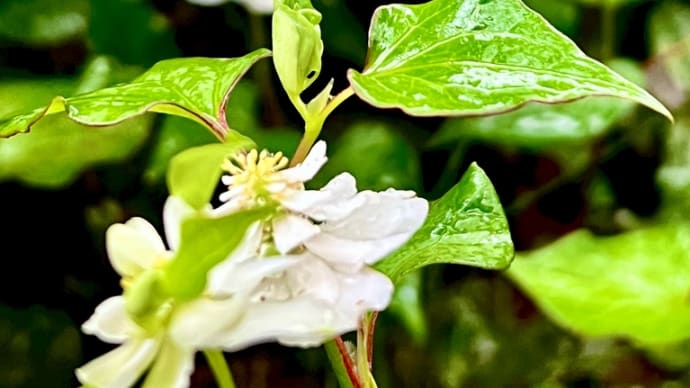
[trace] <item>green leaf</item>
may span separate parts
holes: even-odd
[[[144,143],[151,129],[153,121],[149,114],[117,125],[97,128],[86,127],[69,120],[62,115],[48,117],[37,124],[31,132],[25,135],[0,140],[0,180],[18,180],[33,186],[48,188],[59,188],[73,182],[81,172],[89,168],[109,163],[121,162],[131,157]]]
[[[488,177],[476,164],[472,164],[468,169],[458,184],[442,197],[431,204],[429,214],[424,224],[402,248],[378,263],[374,267],[388,276],[396,283],[407,274],[423,266],[442,263],[463,264],[488,269],[506,269],[513,259],[514,249],[507,220],[499,199]]]
[[[164,270],[161,281],[162,289],[166,294],[179,300],[189,300],[202,293],[206,285],[207,275],[211,269],[229,256],[242,240],[247,229],[255,222],[269,215],[272,209],[266,208],[260,208],[241,212],[234,213],[228,216],[217,218],[210,218],[199,215],[190,217],[182,221],[180,246],[171,262]]]
[[[30,113],[17,116],[5,121],[0,121],[0,137],[7,137],[28,130],[39,120],[47,115],[65,111],[72,120],[87,125],[112,125],[149,111],[176,115],[192,119],[206,126],[220,137],[229,131],[225,118],[225,108],[232,88],[239,79],[256,61],[271,54],[267,49],[259,49],[243,57],[229,59],[207,58],[179,58],[160,61],[144,74],[129,83],[67,98],[55,97],[48,107],[37,109]]]
[[[272,22],[272,34],[273,58],[276,71],[285,90],[291,99],[298,98],[301,93],[318,78],[321,68],[321,58],[323,51],[323,44],[319,24],[321,20],[321,14],[311,6],[310,0],[277,0],[275,6]]]
[[[60,1],[48,0],[2,0],[0,4],[0,37],[4,37],[33,46],[52,45],[60,44],[69,40],[75,40],[85,34],[89,23],[89,0],[64,0]]]
[[[222,173],[221,167],[224,160],[229,156],[242,150],[255,147],[254,143],[247,138],[238,136],[224,144],[209,144],[187,149],[173,157],[169,166],[167,179],[170,195],[182,197],[192,207],[200,209],[210,202],[211,196],[218,184]]]
[[[519,0],[436,0],[420,5],[391,5],[380,7],[374,15],[370,31],[368,61],[362,73],[350,69],[348,75],[353,89],[364,101],[381,108],[400,108],[408,114],[422,116],[445,115],[476,115],[502,112],[513,109],[529,101],[555,103],[595,95],[613,96],[632,100],[645,105],[670,118],[668,110],[647,92],[626,80],[602,64],[588,57],[571,41],[552,27],[539,15],[529,9]]]
[[[579,334],[590,336],[619,336],[628,338],[641,345],[670,343],[690,338],[690,305],[687,300],[690,283],[690,224],[670,224],[637,230],[614,236],[598,237],[585,230],[580,230],[538,250],[519,255],[507,273],[545,313],[558,324]]]
[[[419,190],[421,186],[421,177],[419,157],[410,143],[390,125],[384,122],[370,121],[361,121],[354,124],[349,128],[334,142],[328,145],[333,151],[329,157],[329,161],[310,183],[310,187],[323,187],[331,178],[346,170],[356,177],[360,190],[385,190],[391,187],[402,189]]]
[[[445,121],[429,142],[434,146],[454,143],[468,139],[473,139],[491,143],[540,149],[563,144],[581,144],[586,143],[602,135],[615,123],[631,111],[634,106],[630,101],[611,98],[588,98],[564,104],[548,105],[530,103],[519,109],[505,114],[470,118],[455,118]]]

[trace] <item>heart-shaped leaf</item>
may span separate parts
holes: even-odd
[[[239,58],[224,59],[216,58],[180,58],[160,61],[145,73],[131,82],[68,98],[55,97],[47,107],[37,109],[30,113],[12,117],[5,121],[0,121],[0,137],[8,137],[27,130],[45,115],[66,111],[69,118],[82,124],[98,126],[115,124],[149,111],[177,115],[197,121],[210,129],[222,140],[229,130],[225,117],[225,108],[234,85],[255,62],[270,55],[270,50],[260,49]]]
[[[575,232],[549,245],[535,251],[519,255],[507,273],[545,313],[557,323],[577,333],[590,336],[620,336],[632,339],[641,345],[669,343],[690,338],[690,305],[687,300],[690,287],[690,226],[686,224],[671,224],[636,230],[615,236],[597,237],[585,230]]]
[[[372,105],[383,108],[399,108],[409,114],[418,116],[490,114],[511,110],[529,101],[555,103],[595,95],[615,96],[639,102],[670,118],[668,110],[652,96],[599,62],[588,57],[568,38],[556,30],[542,17],[528,8],[519,0],[434,0],[420,5],[404,5],[396,4],[380,7],[375,13],[370,30],[368,59],[363,72],[349,71],[351,85],[358,96]]]
[[[429,214],[424,224],[403,247],[375,265],[395,283],[407,274],[423,266],[442,263],[461,264],[490,269],[506,269],[510,264],[514,255],[514,249],[507,220],[499,199],[489,179],[479,166],[472,164],[466,172],[459,183],[442,197],[431,204]]]

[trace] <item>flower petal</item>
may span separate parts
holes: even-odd
[[[286,281],[292,296],[299,296],[305,295],[329,303],[335,303],[339,298],[341,293],[339,276],[322,260],[315,256],[308,253],[301,256],[298,264],[290,268],[286,273]]]
[[[423,223],[428,211],[428,202],[421,198],[408,198],[413,192],[387,191],[379,193],[365,191],[356,195],[365,199],[365,203],[354,211],[347,217],[337,222],[326,222],[320,225],[322,232],[304,243],[307,249],[325,259],[341,270],[349,272],[358,271],[364,263],[371,264],[381,259],[407,241],[412,235]]]
[[[121,296],[116,296],[107,299],[97,306],[94,313],[82,326],[82,331],[87,334],[96,335],[100,340],[110,343],[122,343],[142,331],[129,317],[125,309],[125,299]]]
[[[179,245],[181,224],[183,219],[195,213],[195,210],[181,198],[176,196],[169,196],[164,204],[163,215],[164,230],[170,250],[174,251],[178,249]]]
[[[194,357],[195,351],[182,348],[176,345],[171,341],[164,341],[153,366],[143,383],[142,388],[185,388],[190,386],[190,377],[194,369]]]
[[[210,271],[207,292],[211,295],[217,297],[226,297],[241,292],[253,290],[264,278],[275,275],[298,263],[298,259],[290,256],[284,256],[280,257],[276,257],[256,258],[242,262],[227,260],[220,264]]]
[[[250,306],[240,321],[217,337],[216,342],[224,349],[228,351],[240,350],[256,344],[275,341],[291,346],[307,347],[318,346],[336,336],[356,329],[359,317],[341,315],[327,303],[313,299],[307,296],[302,296],[282,302],[267,302],[255,303]]]
[[[148,338],[149,339],[134,340],[126,343],[78,368],[75,373],[79,381],[86,386],[92,386],[102,388],[119,388],[132,386],[149,366],[154,358],[158,350],[160,342],[158,339]]]
[[[199,349],[218,346],[210,340],[220,331],[230,326],[240,318],[249,298],[245,295],[234,295],[225,299],[215,300],[208,298],[200,298],[184,304],[178,307],[171,319],[168,333],[171,339],[182,346]]]
[[[317,221],[332,220],[338,220],[348,215],[358,207],[364,203],[364,199],[360,199],[355,196],[357,192],[355,179],[350,173],[342,173],[332,179],[328,184],[318,191],[313,190],[301,191],[289,196],[281,201],[282,205],[292,211],[304,214]]]
[[[303,243],[306,240],[312,237],[320,232],[320,228],[308,220],[302,217],[289,214],[288,215],[274,219],[273,224],[273,239],[277,249],[282,254],[286,254]]]
[[[365,268],[357,274],[341,276],[341,297],[338,302],[338,306],[342,308],[351,308],[354,315],[361,315],[368,311],[382,311],[389,305],[393,293],[394,287],[390,279],[382,273],[369,268]]]
[[[129,277],[134,276],[152,267],[155,262],[161,257],[165,256],[166,249],[164,244],[155,228],[147,221],[142,218],[134,217],[129,220],[124,224],[119,223],[110,226],[106,232],[106,249],[111,263],[114,268],[120,275]]]
[[[322,140],[314,144],[303,162],[293,167],[283,170],[278,173],[286,180],[290,182],[304,182],[313,178],[323,165],[327,162],[326,151],[326,143]]]

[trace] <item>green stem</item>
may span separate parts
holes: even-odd
[[[345,348],[344,343],[340,337],[338,337],[334,340],[329,342],[324,345],[327,355],[340,387],[343,388],[360,388],[358,377],[350,356]]]
[[[303,161],[314,143],[320,134],[326,119],[337,107],[354,94],[353,88],[348,87],[332,98],[320,113],[314,116],[310,116],[307,112],[301,100],[297,103],[293,101],[295,105],[305,121],[305,132],[291,161],[290,165],[294,166]],[[302,103],[303,109],[300,109],[299,103]]]
[[[601,60],[604,61],[610,60],[615,55],[616,35],[616,17],[617,9],[615,6],[607,5],[603,5],[602,12],[602,24],[601,39],[602,43],[601,50]]]
[[[230,370],[224,357],[222,352],[217,350],[204,350],[203,352],[206,358],[216,380],[219,388],[235,388],[235,384]]]
[[[377,388],[377,385],[371,371],[371,364],[372,352],[371,346],[373,342],[373,322],[375,322],[375,315],[368,314],[360,321],[360,326],[357,332],[357,340],[356,361],[358,374],[363,388]]]

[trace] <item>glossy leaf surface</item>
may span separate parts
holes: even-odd
[[[597,237],[584,230],[577,231],[541,249],[518,256],[507,273],[532,299],[542,310],[557,323],[577,333],[590,336],[621,336],[629,338],[642,345],[668,343],[690,338],[690,306],[687,302],[690,285],[690,226],[686,224],[676,224],[641,229],[610,237]]]
[[[268,50],[260,49],[240,58],[225,59],[209,58],[181,58],[161,61],[132,82],[68,98],[55,97],[48,107],[37,109],[30,113],[13,117],[6,121],[0,121],[0,137],[7,137],[27,130],[45,115],[66,111],[71,119],[85,125],[112,125],[149,111],[183,116],[204,124],[218,135],[226,133],[229,129],[225,119],[225,106],[233,86],[248,69],[258,60],[271,54]]]
[[[449,115],[476,115],[502,112],[513,109],[529,101],[554,103],[595,95],[615,96],[639,102],[671,118],[669,111],[647,92],[628,81],[599,62],[588,57],[571,41],[547,23],[544,18],[529,9],[519,0],[435,0],[421,5],[404,5],[396,4],[380,7],[375,13],[370,30],[368,59],[363,72],[349,71],[349,79],[357,95],[368,103],[381,108],[400,108],[408,114],[422,116]]]
[[[476,164],[472,164],[458,184],[442,197],[431,204],[429,214],[424,224],[402,248],[378,263],[375,267],[392,279],[394,283],[410,272],[427,265],[445,263],[469,265],[489,269],[506,269],[513,259],[514,249],[507,221],[499,199],[488,177]]]

